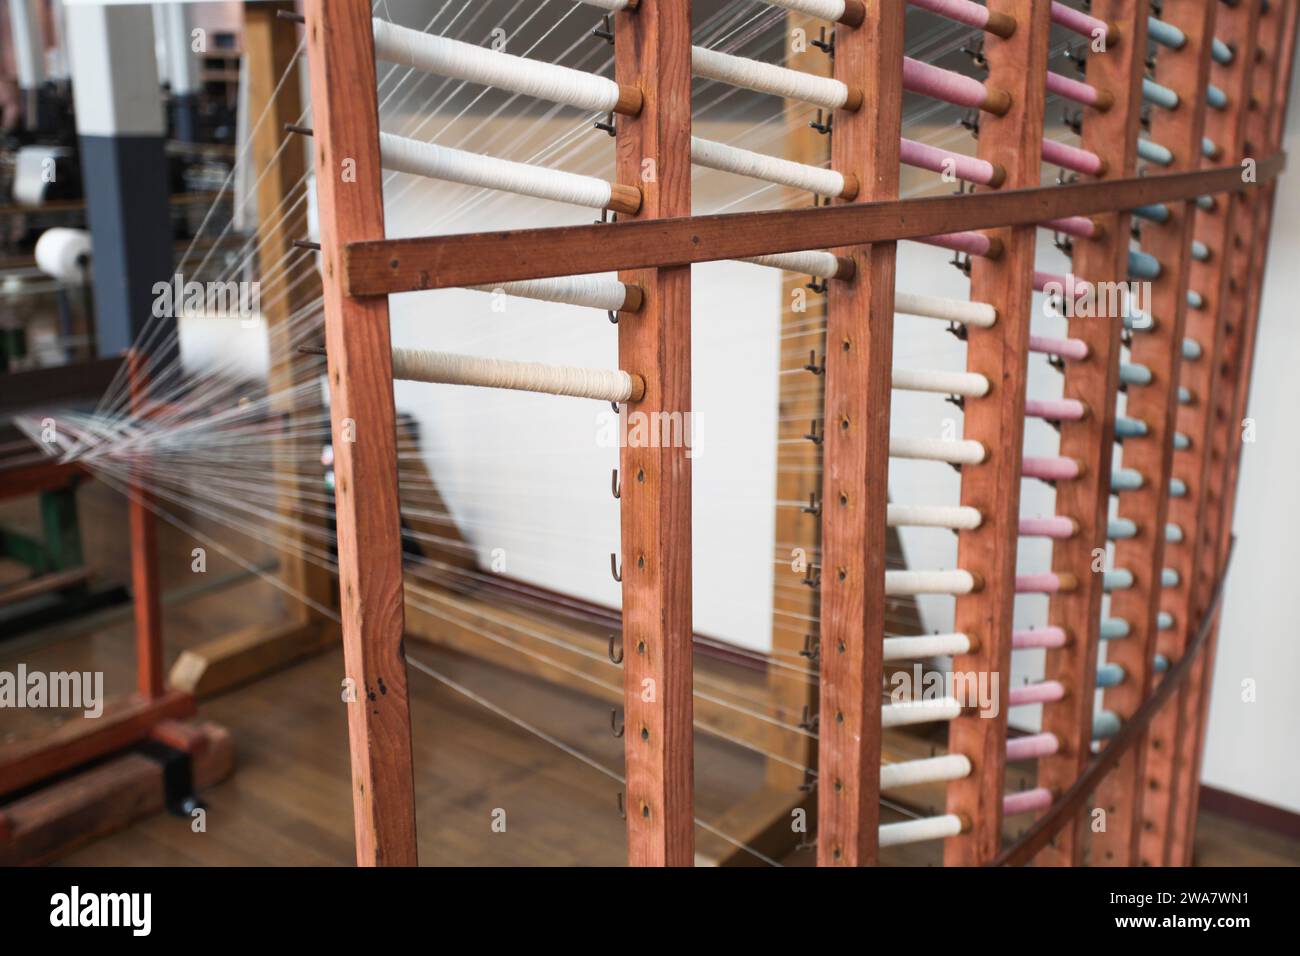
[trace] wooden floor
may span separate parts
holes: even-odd
[[[527,729],[415,669],[411,676],[419,844],[422,863],[450,865],[621,865],[625,860],[624,831],[616,800],[621,784],[537,734],[546,734],[616,775],[622,767],[622,743],[610,734],[608,708],[571,691],[424,645],[411,644],[410,655],[532,727]],[[207,832],[193,833],[188,819],[159,815],[74,852],[62,862],[83,865],[348,865],[353,860],[346,717],[340,694],[342,652],[334,650],[201,705],[200,714],[232,730],[238,752],[233,778],[205,793]],[[256,577],[221,586],[222,579],[240,569],[210,547],[206,574],[190,571],[191,539],[169,527],[162,530],[162,568],[167,591],[166,631],[169,654],[242,625],[273,620],[284,608],[279,591]],[[0,669],[25,661],[30,668],[104,670],[109,693],[130,688],[132,663],[129,619],[119,612],[86,619],[30,637],[0,641]],[[762,768],[758,756],[703,735],[697,735],[697,819],[711,821],[762,784]],[[1196,861],[1203,865],[1300,865],[1300,844],[1221,818],[1202,815]],[[88,552],[107,576],[125,569],[120,501],[100,487],[81,493]],[[56,712],[6,712],[1,716],[0,735],[7,739],[39,733],[61,717]],[[937,845],[886,858],[886,862],[925,864],[938,862]],[[787,865],[812,865],[815,854],[804,850],[781,861]],[[22,525],[25,515],[7,505],[0,521]],[[262,563],[272,556],[254,550],[247,559]]]

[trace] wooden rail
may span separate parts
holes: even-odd
[[[824,207],[617,223],[611,226],[576,226],[389,240],[362,240],[346,243],[342,265],[346,294],[356,297],[568,275],[578,261],[589,273],[668,267],[810,249],[921,238],[939,233],[1026,225],[1071,216],[1084,216],[1156,202],[1174,202],[1242,188],[1240,167],[1230,166],[1216,169],[1055,186]],[[1283,153],[1260,159],[1258,182],[1273,180],[1286,165]]]

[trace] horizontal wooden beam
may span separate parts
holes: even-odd
[[[620,222],[609,224],[347,243],[344,252],[344,282],[348,296],[369,296],[586,273],[669,267],[779,253],[918,238],[944,233],[1030,224],[1240,190],[1243,186],[1241,168],[1235,165],[1206,170],[1056,186],[764,212]],[[1257,183],[1272,181],[1285,167],[1286,155],[1281,151],[1257,163]]]

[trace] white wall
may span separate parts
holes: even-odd
[[[1202,780],[1209,785],[1300,812],[1300,698],[1293,680],[1300,670],[1300,593],[1290,575],[1300,563],[1300,479],[1300,435],[1294,418],[1300,403],[1300,379],[1295,370],[1300,351],[1300,324],[1295,317],[1300,295],[1300,177],[1294,166],[1300,152],[1300,74],[1292,90],[1285,147],[1292,155],[1291,170],[1283,176],[1278,190],[1248,415],[1256,420],[1257,440],[1244,446],[1234,527],[1239,539],[1225,595]],[[1243,701],[1245,681],[1255,682],[1255,702]]]

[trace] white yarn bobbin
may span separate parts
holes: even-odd
[[[641,194],[636,188],[618,185],[599,179],[481,155],[385,133],[380,133],[381,162],[384,168],[389,170],[592,208],[634,213],[641,207]]]
[[[856,177],[847,177],[833,170],[790,161],[764,154],[692,136],[691,145],[692,163],[706,168],[731,173],[782,185],[824,196],[832,196],[848,200],[856,197],[859,187]]]
[[[943,782],[962,779],[970,775],[972,767],[969,759],[963,755],[951,754],[934,757],[882,765],[880,776],[880,789],[887,790],[928,783]]]
[[[394,348],[392,358],[394,379],[524,391],[618,402],[637,401],[644,395],[645,383],[640,377],[621,370],[592,369],[493,359],[417,349]]]
[[[997,314],[996,309],[990,304],[932,296],[898,293],[895,297],[895,311],[907,314],[931,318],[984,328],[992,327],[996,323]]]
[[[829,252],[821,251],[801,251],[746,258],[738,260],[784,271],[813,276],[819,278],[832,278],[847,279],[852,278],[856,270],[851,260],[838,257]]]
[[[956,719],[961,714],[962,706],[956,698],[947,697],[938,699],[909,701],[886,705],[881,708],[881,728],[890,728],[924,723],[945,722]]]
[[[891,436],[889,451],[890,457],[944,462],[950,464],[980,464],[986,459],[986,449],[980,442],[971,440],[949,440]]]
[[[892,383],[894,388],[911,391],[932,392],[969,397],[982,397],[987,395],[990,387],[987,377],[978,373],[956,372],[937,370],[918,370],[893,368]]]
[[[972,643],[967,635],[959,633],[948,634],[894,637],[886,637],[883,641],[884,651],[883,660],[888,661],[911,660],[936,656],[965,654],[971,650]]]
[[[623,86],[609,79],[559,65],[541,62],[400,26],[375,17],[373,21],[376,56],[381,61],[414,67],[425,72],[493,87],[583,109],[636,115],[642,109],[643,97],[638,89]]]
[[[978,509],[967,506],[931,506],[890,503],[887,507],[887,522],[890,527],[935,527],[953,530],[974,530],[982,524],[982,516]]]
[[[879,829],[878,844],[881,848],[939,840],[958,835],[963,832],[964,826],[961,818],[953,813],[945,815],[880,825]]]
[[[594,308],[609,312],[638,311],[643,301],[641,288],[607,278],[592,276],[574,276],[570,277],[518,281],[472,286],[474,290],[536,300]]]
[[[699,47],[692,47],[692,70],[696,76],[755,91],[800,101],[827,109],[845,108],[854,111],[862,105],[862,94],[860,90],[852,89],[840,81]]]
[[[945,571],[922,571],[895,570],[886,572],[886,595],[891,596],[913,596],[932,594],[964,595],[979,590],[980,582],[972,573],[963,570]]]

